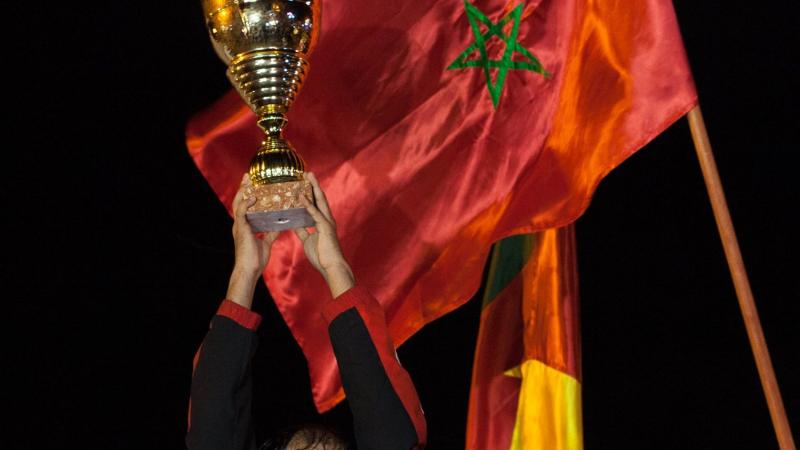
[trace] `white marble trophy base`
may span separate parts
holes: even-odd
[[[314,221],[300,201],[300,196],[305,195],[308,199],[313,199],[313,191],[309,182],[304,180],[261,185],[248,187],[244,194],[245,198],[256,197],[256,203],[247,210],[246,217],[254,231],[258,232],[279,231],[297,228],[314,226]]]

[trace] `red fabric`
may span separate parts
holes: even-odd
[[[260,325],[262,318],[259,314],[232,301],[225,299],[221,304],[216,314],[222,316],[229,318],[244,327],[253,331],[256,331]]]
[[[327,302],[322,311],[323,316],[328,325],[341,313],[355,307],[364,322],[386,373],[393,387],[414,425],[418,439],[418,448],[423,448],[427,440],[427,433],[425,417],[420,404],[419,398],[410,376],[398,361],[394,345],[388,332],[385,315],[378,301],[363,287],[357,286],[350,289],[335,299]]]
[[[467,424],[466,449],[471,450],[506,450],[510,448],[515,424],[519,418],[517,414],[520,391],[520,379],[505,375],[506,371],[519,366],[527,360],[535,359],[580,381],[581,375],[577,260],[574,224],[565,227],[547,230],[528,236],[525,244],[518,240],[519,247],[508,250],[526,254],[525,245],[531,245],[530,254],[511,282],[483,309],[475,352]],[[489,274],[514,270],[507,267],[493,267]],[[575,405],[564,405],[564,411],[576,412]],[[494,280],[489,279],[486,284],[492,287]],[[539,448],[551,448],[543,443]]]
[[[517,409],[520,385],[520,379],[503,374],[508,370],[519,365],[523,357],[523,325],[521,313],[523,288],[522,277],[518,276],[482,310],[479,332],[475,350],[467,422],[466,448],[477,450],[506,449],[510,447]]]
[[[522,319],[525,326],[522,336],[524,343],[524,360],[535,359],[582,382],[579,316],[579,292],[576,245],[574,224],[562,228],[546,230],[537,234],[535,247],[528,262],[524,267],[520,275],[523,287],[521,311]]]
[[[474,40],[462,2],[370,1],[326,2],[320,36],[307,80],[290,112],[286,134],[325,188],[338,224],[342,247],[360,283],[371,287],[385,309],[393,344],[400,345],[419,328],[462,304],[476,292],[489,246],[502,237],[564,225],[576,219],[588,206],[593,192],[602,177],[691,108],[697,99],[670,0],[559,0],[529,1],[519,31],[519,43],[539,58],[551,77],[520,70],[509,71],[498,109],[494,110],[481,69],[445,70]],[[302,246],[287,232],[275,244],[265,278],[276,304],[308,359],[313,396],[319,411],[327,410],[343,398],[332,350],[320,328],[320,304],[313,299],[325,298],[327,288],[303,255]],[[247,108],[234,92],[189,122],[186,142],[197,165],[227,208],[262,136]],[[474,5],[496,22],[502,16],[507,0],[478,0]]]

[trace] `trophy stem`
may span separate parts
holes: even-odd
[[[284,126],[288,123],[288,119],[286,119],[284,112],[267,112],[260,114],[257,122],[258,126],[269,136],[274,136],[281,137]]]
[[[256,154],[251,161],[249,172],[252,183],[256,185],[279,183],[302,180],[305,167],[304,161],[287,140],[282,135],[282,131],[279,127],[276,132],[267,132],[265,138]]]

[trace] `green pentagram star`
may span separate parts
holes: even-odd
[[[464,2],[469,21],[476,41],[465,50],[448,66],[446,70],[474,67],[482,67],[495,110],[498,105],[508,70],[512,69],[533,71],[547,77],[551,76],[543,67],[539,60],[517,42],[519,26],[524,5],[520,4],[496,23],[492,23],[490,19],[473,5],[466,0]],[[501,60],[489,60],[487,54],[486,43],[493,35],[505,42],[505,50]],[[503,32],[503,27],[507,24],[513,19],[513,27],[509,36]],[[513,61],[512,58],[515,52],[522,54],[526,59],[522,61]],[[492,83],[490,69],[498,69],[496,80]],[[480,58],[471,60],[466,59],[476,51],[480,51]],[[481,33],[478,22],[482,23],[488,28],[485,33]]]

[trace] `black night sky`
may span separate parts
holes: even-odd
[[[0,277],[5,294],[2,401],[6,415],[0,446],[6,449],[182,449],[192,357],[225,290],[233,258],[228,215],[190,159],[183,141],[186,120],[230,89],[221,64],[210,48],[198,0],[165,2],[31,3],[9,5],[4,100],[6,130],[0,193],[4,207]],[[680,121],[605,178],[577,226],[581,296],[584,431],[586,449],[770,449],[777,445],[685,119]],[[800,363],[797,355],[800,288],[798,270],[798,168],[793,153],[798,149],[798,49],[793,37],[800,24],[788,7],[769,2],[675,2],[704,113],[789,419],[796,436],[800,427]],[[427,414],[431,449],[463,449],[469,382],[480,304],[475,300],[424,329],[399,350],[401,360],[414,378]],[[255,413],[260,439],[290,423],[321,421],[349,428],[346,404],[319,418],[313,409],[304,359],[262,285],[256,295],[256,310],[265,315],[255,367],[257,379]]]

